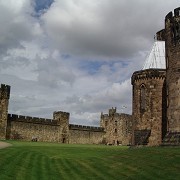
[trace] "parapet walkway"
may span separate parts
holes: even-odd
[[[4,142],[0,141],[0,149],[5,148],[11,146],[11,144]]]

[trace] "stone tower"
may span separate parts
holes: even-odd
[[[153,68],[155,69],[147,69],[139,71],[134,72],[132,76],[133,94],[133,133],[132,144],[135,145],[144,145],[148,144],[148,145],[152,146],[161,144],[163,136],[164,136],[162,129],[163,125],[163,121],[165,121],[165,108],[166,108],[164,103],[165,101],[164,96],[162,95],[165,88],[165,76],[166,72],[165,69],[157,69]]]
[[[66,112],[59,111],[55,111],[53,114],[53,119],[58,121],[59,126],[60,124],[59,131],[59,142],[62,143],[68,143],[69,141],[69,118],[70,114]]]
[[[10,86],[2,84],[1,83],[0,94],[0,139],[6,139],[7,125],[8,121],[7,123],[8,110],[8,107],[10,95]]]
[[[172,12],[168,13],[165,19],[165,34],[166,54],[166,58],[167,78],[166,82],[167,86],[167,115],[168,127],[168,131],[173,132],[180,132],[180,7],[174,10],[174,16]]]
[[[131,79],[131,82],[133,86],[133,128],[132,145],[148,145],[152,146],[156,145],[160,145],[166,133],[167,128],[166,115],[166,84],[165,80],[166,76],[165,61],[165,49],[164,34],[164,30],[160,30],[156,35],[156,39],[149,55],[146,60],[142,70],[134,72]]]
[[[121,113],[117,113],[116,110],[116,108],[111,108],[113,109],[109,109],[109,114],[105,114],[101,113],[101,115],[100,126],[103,127],[105,132],[106,132],[104,136],[105,143],[110,144],[116,145],[120,144],[123,145],[128,145],[131,143],[132,125],[132,116],[128,114]]]

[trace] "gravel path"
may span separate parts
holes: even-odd
[[[5,148],[11,146],[11,144],[5,142],[1,142],[0,140],[0,149]]]

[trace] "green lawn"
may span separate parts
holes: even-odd
[[[117,146],[89,145],[79,145],[57,144],[50,143],[26,142],[8,141],[14,145],[5,149],[0,149],[0,180],[12,179],[21,180],[43,180],[70,179],[75,180],[98,179],[105,179],[109,180],[112,179],[143,179],[156,180],[167,179],[171,180],[175,179],[180,180],[180,147],[172,148],[170,147],[166,148],[161,147],[130,149],[126,147]]]

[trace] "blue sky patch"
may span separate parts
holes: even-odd
[[[41,14],[41,12],[49,8],[54,1],[55,0],[34,0],[34,7],[35,11],[37,14]]]
[[[103,62],[89,61],[83,61],[82,63],[81,61],[80,68],[84,70],[85,70],[90,74],[96,74],[101,66],[105,63]]]

